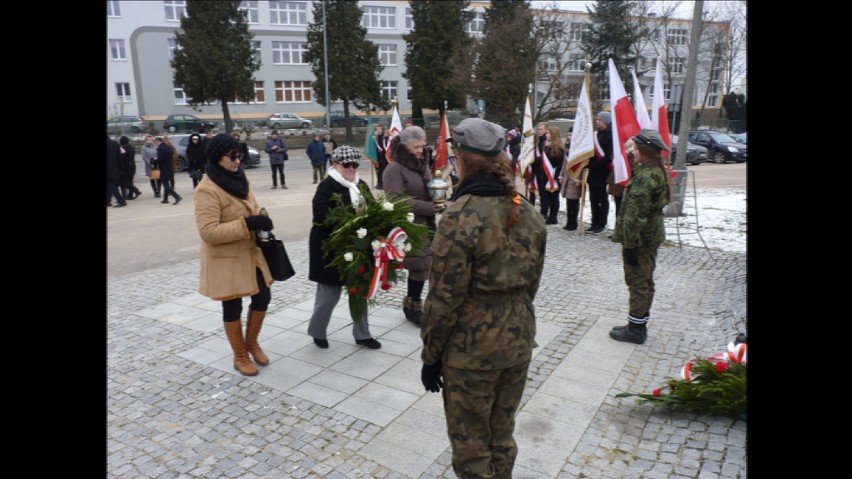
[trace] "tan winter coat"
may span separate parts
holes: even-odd
[[[260,291],[256,281],[256,268],[260,268],[267,286],[273,284],[273,279],[260,249],[256,246],[255,233],[247,228],[244,218],[253,215],[259,214],[260,208],[253,194],[250,185],[247,199],[243,200],[228,193],[205,175],[194,192],[196,224],[201,238],[199,293],[214,300],[223,301],[239,297],[252,296]]]

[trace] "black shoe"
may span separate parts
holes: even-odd
[[[175,199],[174,205],[176,205],[180,202],[182,201],[182,197],[179,196],[176,200]]]
[[[575,224],[573,227],[568,225],[564,226],[563,229],[570,231],[574,231],[578,229],[578,228]]]
[[[160,203],[164,204],[168,204],[169,202],[167,197],[160,202]]]
[[[604,228],[593,228],[589,230],[586,232],[589,234],[597,235],[602,233],[605,231]]]
[[[380,349],[381,345],[378,341],[373,338],[367,338],[369,339],[356,340],[358,339],[355,340],[356,344],[368,347],[370,349]]]
[[[547,219],[545,222],[546,225],[558,224],[558,221],[555,219]]]
[[[324,339],[313,338],[313,340],[316,346],[323,349],[328,349],[329,345],[328,341]]]
[[[161,196],[159,192],[155,192],[155,198],[160,198]]]
[[[623,329],[614,329],[609,332],[610,337],[618,341],[635,343],[640,345],[644,343],[647,337],[647,329],[645,324],[639,325],[630,322],[627,327]]]
[[[113,208],[115,208],[127,206],[127,205],[126,201],[125,203],[120,203],[113,206]]]

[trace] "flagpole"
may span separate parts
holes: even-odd
[[[588,174],[588,168],[583,168],[581,176],[581,196],[579,208],[580,214],[578,229],[578,235],[584,235],[584,207],[586,191],[586,182]],[[584,80],[586,93],[590,109],[591,107],[590,82],[590,69],[592,65],[588,60],[585,65],[585,76]],[[594,136],[597,133],[593,132]]]

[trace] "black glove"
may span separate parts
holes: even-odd
[[[638,260],[637,251],[634,247],[630,249],[623,249],[623,258],[625,263],[631,266],[638,266]]]
[[[423,364],[421,372],[421,380],[426,390],[435,393],[439,392],[443,385],[441,378],[441,370],[442,364],[440,360],[432,364]]]
[[[245,222],[249,230],[256,230],[269,231],[273,229],[273,223],[271,219],[267,216],[261,215],[254,215],[245,218]]]

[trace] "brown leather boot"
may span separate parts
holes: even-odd
[[[257,368],[251,361],[248,356],[242,330],[242,325],[240,320],[229,322],[223,322],[225,331],[231,347],[234,353],[234,368],[238,370],[243,376],[254,376],[258,374]]]
[[[259,345],[258,338],[266,311],[254,311],[249,305],[246,332],[246,347],[248,352],[257,364],[264,366],[269,364],[269,358],[263,351]]]

